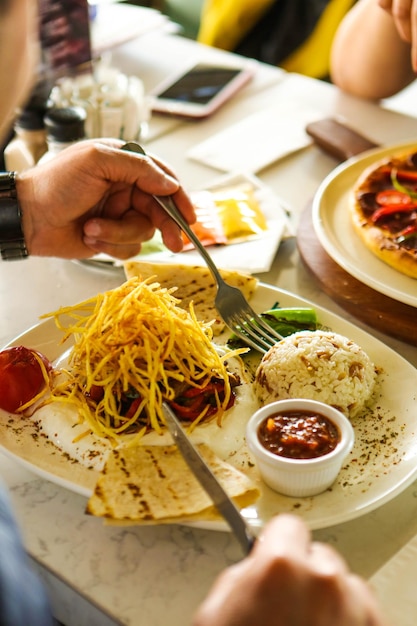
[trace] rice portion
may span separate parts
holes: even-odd
[[[306,398],[320,401],[336,407],[349,417],[357,416],[369,402],[376,382],[376,369],[368,356],[362,348],[352,341],[341,335],[321,330],[298,332],[280,341],[265,354],[257,369],[255,379],[255,392],[261,404],[268,404],[277,400],[291,398]]]

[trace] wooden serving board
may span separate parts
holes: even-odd
[[[325,293],[346,310],[350,313],[373,328],[412,345],[417,345],[417,308],[397,301],[374,290],[350,275],[331,258],[323,248],[315,233],[312,220],[311,205],[309,204],[302,214],[297,234],[297,244],[302,261],[318,282]]]

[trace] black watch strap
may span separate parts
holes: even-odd
[[[16,172],[2,172],[0,175],[0,253],[3,260],[16,260],[26,258],[28,255],[23,234],[21,220],[21,211],[17,196],[15,180],[16,178]]]

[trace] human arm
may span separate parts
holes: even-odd
[[[53,626],[54,622],[46,593],[40,581],[32,569],[30,562],[24,548],[16,520],[13,513],[10,500],[3,483],[0,483],[0,549],[1,553],[0,566],[0,621],[1,625],[12,624],[16,626]]]
[[[282,515],[273,519],[267,526],[248,557],[224,571],[219,577],[195,616],[193,626],[266,626],[366,626],[387,626],[381,615],[372,592],[363,580],[351,573],[340,555],[329,546],[311,541],[310,533],[300,518],[289,515]]]
[[[414,72],[417,72],[417,0],[379,0],[379,6],[385,10],[392,18],[397,31],[401,39],[411,45],[411,62]]]
[[[371,99],[380,99],[394,95],[413,81],[415,76],[412,64],[412,48],[409,42],[402,39],[397,29],[397,25],[389,12],[382,7],[383,0],[359,0],[347,14],[337,30],[332,46],[331,55],[331,80],[342,90],[356,96]],[[415,12],[417,8],[417,0],[412,0]],[[417,15],[414,22],[417,29]]]
[[[191,223],[195,220],[194,210],[188,197],[170,170],[156,159],[120,150],[122,143],[115,140],[89,140],[74,144],[46,163],[21,173],[17,176],[16,187],[22,214],[22,226],[29,254],[41,256],[53,256],[65,258],[87,258],[101,252],[122,259],[138,254],[142,243],[152,237],[155,229],[161,230],[164,243],[176,253],[182,249],[182,241],[179,229],[152,197],[152,195],[172,195],[187,221]]]

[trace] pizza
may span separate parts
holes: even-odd
[[[380,160],[366,169],[357,180],[350,197],[350,212],[352,223],[358,235],[369,250],[383,261],[400,272],[413,278],[417,278],[417,152],[409,151]]]

